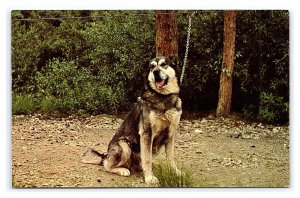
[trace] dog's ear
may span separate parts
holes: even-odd
[[[142,64],[142,68],[144,71],[148,69],[149,69],[149,65],[151,58],[145,58]]]
[[[143,60],[142,65],[140,69],[141,73],[142,73],[141,77],[143,78],[141,82],[145,81],[144,82],[144,84],[147,80],[147,77],[150,70],[150,66],[149,66],[151,58],[147,58]]]
[[[177,73],[178,72],[178,68],[179,62],[178,56],[174,55],[173,55],[169,56],[169,58],[171,63],[170,65],[176,72]]]
[[[178,61],[178,56],[174,55],[170,55],[169,58],[171,60],[172,64],[173,64],[177,65]]]

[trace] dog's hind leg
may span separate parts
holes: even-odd
[[[115,144],[109,152],[107,156],[107,158],[104,162],[104,166],[107,172],[115,173],[121,176],[129,176],[130,174],[130,172],[128,168],[130,168],[131,162],[130,158],[131,154],[131,150],[129,146],[126,142],[122,141],[119,141],[119,142]]]
[[[101,165],[103,161],[106,157],[106,155],[104,154],[102,154],[95,150],[91,148],[89,148],[83,155],[82,162],[85,163],[92,164],[96,164]]]

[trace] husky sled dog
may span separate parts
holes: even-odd
[[[119,129],[110,142],[108,146],[108,150],[106,155],[99,153],[91,148],[86,152],[83,161],[87,163],[91,163],[95,162],[104,165],[106,171],[114,173],[123,176],[129,176],[131,171],[143,171],[146,184],[154,184],[158,183],[158,179],[153,175],[152,166],[152,154],[154,154],[159,150],[161,146],[165,146],[166,158],[179,175],[180,171],[176,167],[174,156],[174,150],[175,136],[179,123],[182,110],[181,100],[179,97],[179,88],[176,75],[177,67],[177,59],[172,57],[165,57],[161,56],[150,60],[145,68],[147,72],[145,76],[146,82],[141,96],[130,113],[126,117]]]

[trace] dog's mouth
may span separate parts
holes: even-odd
[[[168,80],[168,78],[164,79],[159,78],[155,78],[155,86],[160,89],[164,87],[166,84],[167,86]]]

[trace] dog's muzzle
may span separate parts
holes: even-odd
[[[153,73],[156,87],[159,88],[163,88],[166,84],[167,86],[168,81],[168,77],[163,71],[159,70],[154,70]]]

